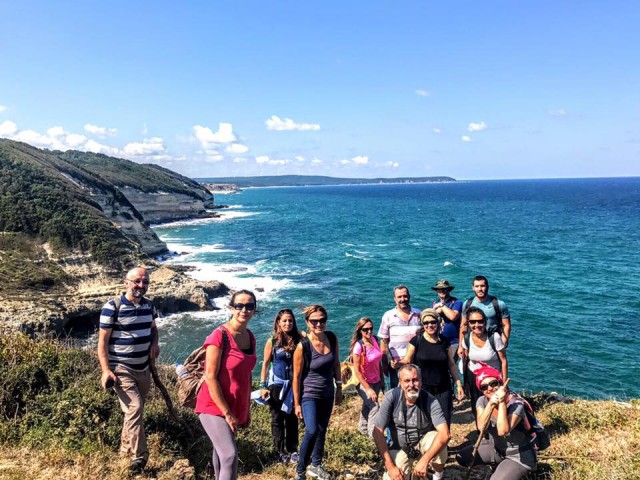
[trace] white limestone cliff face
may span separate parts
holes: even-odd
[[[207,210],[214,207],[214,198],[212,194],[203,189],[194,193],[194,196],[178,193],[157,192],[153,193],[143,192],[131,187],[120,187],[120,190],[142,215],[147,223],[154,224],[193,218],[202,218],[218,216],[214,213]]]

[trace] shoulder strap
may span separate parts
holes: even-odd
[[[469,297],[471,298],[467,299],[464,305],[462,314],[466,317],[466,311],[471,305],[475,297]]]
[[[495,296],[493,297],[492,298],[492,303],[495,313],[498,330],[500,334],[502,331],[502,315],[498,300]]]
[[[495,343],[494,335],[493,333],[489,334],[488,332],[488,340],[490,344],[491,347],[496,354],[497,356],[498,354],[498,352],[496,348]]]
[[[304,337],[301,341],[303,356],[303,377],[309,371],[311,360],[312,360],[311,343],[308,337]]]
[[[112,298],[115,307],[113,319],[114,319],[114,323],[118,322],[119,314],[119,310],[122,304],[121,297],[121,296],[117,295],[119,296],[114,296],[113,299]]]
[[[222,336],[222,352],[220,353],[224,354],[230,347],[230,342],[229,342],[227,330],[222,326],[221,326],[217,328],[219,328],[221,332]]]
[[[330,349],[335,352],[335,348],[337,343],[337,338],[333,332],[329,331],[328,331],[324,333],[326,334],[330,344]]]

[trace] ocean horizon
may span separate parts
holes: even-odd
[[[426,183],[250,188],[231,195],[216,194],[216,203],[229,205],[218,218],[178,222],[153,227],[157,233],[177,255],[166,262],[193,266],[194,278],[221,281],[233,289],[247,288],[257,292],[259,308],[250,325],[257,339],[260,361],[265,340],[270,334],[275,313],[282,308],[293,308],[299,325],[303,328],[302,306],[321,302],[329,311],[329,329],[337,333],[341,345],[340,356],[345,359],[353,326],[360,316],[372,317],[377,331],[382,313],[393,307],[392,288],[405,283],[412,292],[412,305],[421,309],[431,305],[436,296],[430,288],[439,278],[446,278],[456,287],[452,294],[464,300],[472,295],[471,280],[477,273],[489,277],[490,293],[507,302],[512,316],[513,331],[508,352],[511,385],[517,390],[552,391],[583,398],[639,398],[638,360],[630,334],[633,322],[640,312],[638,295],[640,235],[640,177],[612,178],[459,181],[448,183]],[[228,298],[215,299],[217,311],[171,315],[159,321],[163,361],[180,361],[203,341],[213,328],[226,320]]]

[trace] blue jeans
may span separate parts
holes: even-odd
[[[324,452],[326,434],[333,406],[333,399],[303,399],[301,405],[305,427],[305,433],[299,451],[299,461],[295,471],[299,475],[304,475],[310,462],[313,466],[321,465]]]

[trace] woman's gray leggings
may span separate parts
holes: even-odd
[[[237,480],[237,475],[238,453],[234,435],[224,417],[222,417],[206,414],[200,414],[199,418],[213,446],[212,461],[216,480]]]

